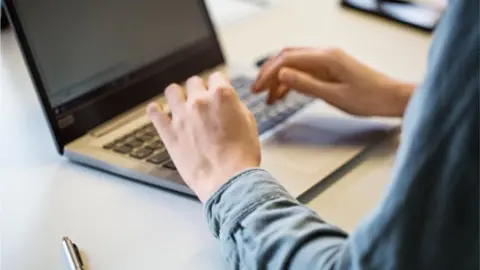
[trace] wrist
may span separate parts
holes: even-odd
[[[409,101],[416,87],[416,84],[406,83],[397,81],[393,81],[388,87],[389,89],[385,92],[390,93],[390,98],[386,99],[383,105],[386,105],[384,112],[385,112],[383,116],[392,117],[403,117],[405,111]]]
[[[409,101],[416,87],[416,85],[411,83],[398,83],[397,88],[398,97],[397,98],[398,103],[397,106],[397,115],[395,116],[402,117],[403,117],[405,111]]]
[[[253,162],[243,161],[229,164],[224,163],[216,167],[216,169],[211,171],[210,175],[200,181],[199,182],[200,186],[195,189],[196,193],[198,197],[202,203],[206,203],[209,198],[226,183],[233,177],[249,169],[259,167],[259,162]]]

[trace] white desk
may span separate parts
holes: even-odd
[[[32,269],[59,270],[66,269],[60,244],[61,236],[68,235],[85,251],[88,264],[92,270],[171,269],[225,269],[217,242],[211,236],[205,223],[201,205],[197,202],[162,190],[141,185],[70,163],[57,154],[12,33],[2,34],[1,48],[0,129],[1,267],[6,270],[28,270]],[[250,63],[258,56],[288,45],[302,45],[339,46],[375,67],[402,79],[417,81],[422,77],[430,36],[372,18],[340,9],[336,1],[302,0],[277,2],[262,14],[220,27],[226,54],[232,62]],[[360,219],[380,198],[382,190],[387,182],[397,144],[392,142],[372,153],[368,159],[308,204],[317,210],[325,219],[351,231]]]

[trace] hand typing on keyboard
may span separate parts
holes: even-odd
[[[247,168],[258,167],[260,163],[260,147],[255,120],[253,115],[241,101],[227,78],[222,73],[214,73],[206,83],[200,77],[191,77],[186,84],[186,97],[182,88],[175,84],[169,86],[165,91],[165,96],[172,113],[172,119],[154,102],[147,107],[147,113],[159,134],[179,172],[184,180],[197,195],[203,203],[231,177]]]
[[[300,110],[306,105],[310,103],[313,99],[304,95],[297,93],[291,93],[281,100],[273,104],[268,105],[265,101],[266,95],[265,93],[261,94],[254,94],[250,92],[250,86],[254,83],[252,79],[245,77],[237,77],[232,79],[232,85],[236,90],[240,98],[252,112],[257,122],[258,133],[261,134],[274,127],[278,124],[282,122],[295,113]]]
[[[321,99],[351,114],[366,116],[402,116],[411,95],[416,86],[394,80],[381,73],[376,71],[361,63],[341,50],[336,49],[298,48],[290,48],[285,50],[277,56],[271,58],[262,66],[256,82],[252,88],[254,92],[261,92],[266,89],[268,93],[267,103],[271,104],[283,99],[291,88],[307,95]]]

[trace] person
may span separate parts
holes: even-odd
[[[218,238],[226,261],[234,269],[479,269],[479,79],[479,0],[451,1],[436,31],[429,57],[428,71],[422,83],[417,86],[399,82],[369,68],[339,49],[291,48],[272,58],[262,67],[252,90],[256,92],[267,90],[269,94],[267,102],[271,103],[283,98],[292,89],[319,98],[351,114],[363,116],[404,116],[401,145],[398,154],[393,181],[381,205],[350,235],[333,225],[326,223],[314,212],[294,199],[269,173],[259,168],[261,153],[255,122],[252,114],[240,101],[225,75],[216,72],[205,82],[195,76],[186,82],[186,92],[177,84],[170,85],[164,92],[172,113],[170,119],[159,105],[152,103],[147,108],[147,113],[164,142],[180,174],[204,205],[207,220],[214,236]]]

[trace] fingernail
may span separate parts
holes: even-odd
[[[177,88],[177,84],[173,84],[175,83],[168,85],[166,89],[164,90],[167,91],[172,91]]]
[[[147,107],[146,112],[147,110],[147,115],[150,116],[151,116],[159,112],[158,107],[159,106],[155,103],[150,103]]]
[[[202,80],[200,77],[195,75],[196,76],[193,76],[187,79],[186,83],[187,85],[192,84],[194,84]]]

